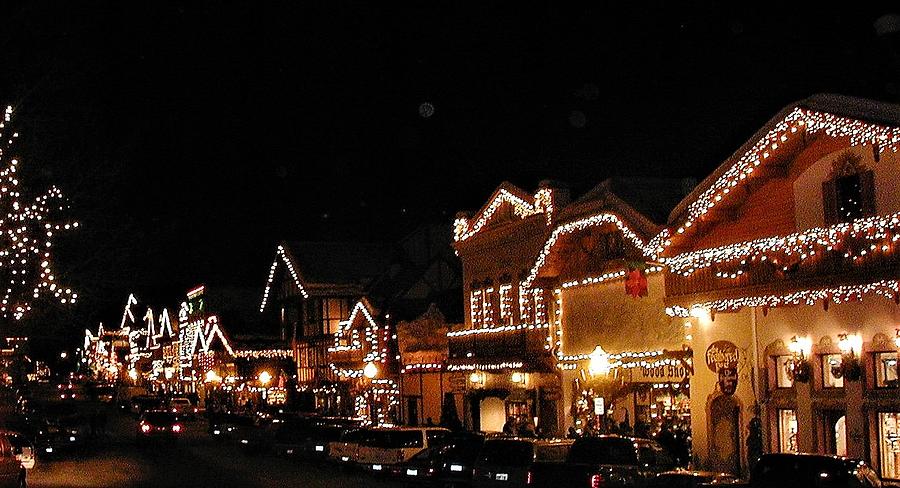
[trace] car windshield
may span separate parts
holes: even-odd
[[[584,438],[575,443],[571,449],[569,458],[571,462],[578,463],[622,465],[637,465],[636,449],[631,439],[611,437],[607,438],[601,437],[598,438]]]
[[[421,431],[375,431],[370,442],[373,447],[388,448],[414,448],[423,447],[423,435]]]
[[[485,442],[478,459],[478,463],[486,465],[505,466],[526,466],[532,463],[534,459],[534,454],[533,443],[526,441],[508,439],[510,440],[490,440]]]

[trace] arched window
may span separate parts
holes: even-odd
[[[860,156],[848,151],[839,156],[835,161],[832,172],[828,180],[823,183],[823,194],[824,216],[826,225],[832,225],[874,215],[876,210],[875,203],[875,196],[874,173],[862,164]]]

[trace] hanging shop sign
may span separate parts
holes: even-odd
[[[636,383],[680,383],[691,374],[684,364],[678,363],[675,364],[665,364],[654,366],[632,368],[632,375],[631,382]]]
[[[705,354],[707,367],[713,372],[717,374],[717,381],[719,388],[723,394],[729,396],[734,394],[736,390],[738,382],[737,368],[738,368],[739,351],[736,345],[728,341],[716,341],[709,346]]]
[[[738,364],[739,351],[736,345],[728,341],[716,341],[708,347],[705,357],[707,366],[711,371],[715,373],[724,368],[729,369],[736,369]]]
[[[717,382],[722,393],[729,396],[735,393],[738,381],[737,368],[720,368],[717,373],[718,378]]]

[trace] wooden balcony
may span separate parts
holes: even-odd
[[[667,305],[683,305],[703,301],[769,294],[780,294],[798,290],[820,288],[846,284],[848,285],[869,283],[884,279],[897,279],[900,275],[900,257],[890,253],[871,253],[857,260],[844,257],[843,251],[828,251],[788,266],[784,271],[785,264],[774,265],[771,260],[753,261],[745,267],[742,274],[734,278],[716,276],[717,272],[729,273],[734,270],[724,267],[720,270],[712,267],[697,270],[687,277],[669,272],[665,275]]]
[[[552,368],[554,363],[548,340],[549,329],[545,326],[540,328],[522,328],[517,330],[501,331],[494,331],[486,333],[473,333],[448,337],[449,341],[449,364],[492,364],[512,362],[522,362],[525,369],[537,369],[542,370],[548,367]]]

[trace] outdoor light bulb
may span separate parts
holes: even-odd
[[[482,379],[482,375],[478,372],[474,372],[472,373],[471,373],[469,378],[472,383],[481,383]]]
[[[130,369],[128,375],[129,373],[129,377],[134,381],[136,381],[138,377],[137,371],[134,369]]]
[[[264,371],[259,374],[258,379],[263,385],[266,385],[271,381],[272,377],[271,373],[268,372],[268,371]]]
[[[843,354],[847,354],[851,351],[851,346],[850,341],[847,333],[843,333],[838,335],[839,339],[838,345],[840,349]]]
[[[363,373],[366,378],[371,379],[375,378],[378,373],[378,367],[372,361],[366,364],[363,370]]]
[[[610,368],[609,359],[609,354],[604,351],[602,347],[599,344],[589,356],[589,371],[591,375],[604,375],[608,374]]]
[[[520,372],[514,372],[511,377],[513,383],[523,383],[525,378],[524,379],[524,374]]]

